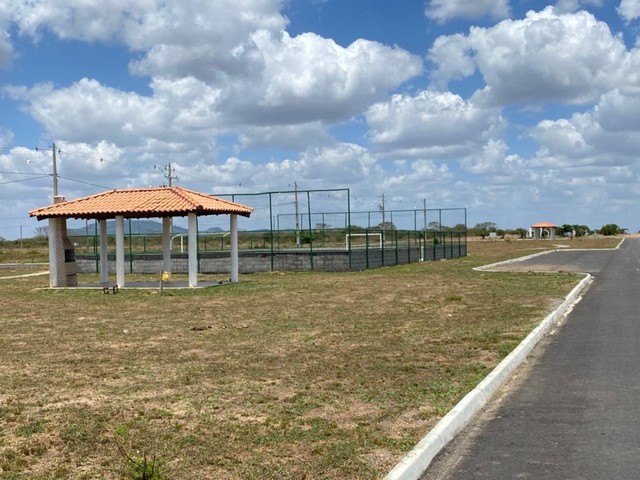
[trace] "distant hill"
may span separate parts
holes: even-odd
[[[162,222],[153,220],[137,219],[132,219],[131,222],[125,219],[124,226],[125,234],[129,234],[129,225],[133,235],[139,234],[143,235],[158,234],[162,234]],[[92,235],[96,233],[96,229],[95,222],[91,222],[86,227],[74,228],[68,228],[68,235]],[[107,220],[107,235],[115,235],[115,220]],[[217,233],[227,231],[219,227],[211,227],[208,229],[199,233]],[[188,233],[188,229],[174,224],[173,229],[173,233]]]
[[[129,234],[129,228],[131,228],[131,232],[133,235],[140,234],[162,234],[162,223],[154,220],[136,219],[132,219],[130,222],[125,219],[124,226],[125,234]],[[97,231],[95,222],[87,224],[87,227],[75,228],[68,228],[68,235],[93,235]],[[107,235],[115,235],[115,220],[107,220]],[[175,225],[173,227],[173,233],[186,233],[189,231],[186,228]]]

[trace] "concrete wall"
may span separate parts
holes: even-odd
[[[456,258],[466,255],[466,244],[459,244],[428,246],[424,249],[417,246],[381,249],[353,250],[350,258],[348,252],[343,250],[315,250],[311,256],[309,252],[274,252],[272,256],[270,251],[239,251],[239,273],[247,273],[277,271],[340,271],[359,270],[426,261]],[[162,254],[135,254],[132,256],[126,255],[125,268],[127,273],[136,273],[159,274],[162,270]],[[199,269],[200,273],[230,273],[230,258],[228,252],[205,252],[200,254]],[[97,273],[97,262],[96,255],[76,254],[76,263],[79,273]],[[188,259],[186,254],[172,253],[172,273],[188,273]],[[109,255],[109,274],[115,274],[115,256]]]

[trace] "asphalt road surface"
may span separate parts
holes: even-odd
[[[561,479],[565,480],[640,479],[640,239],[627,239],[617,251],[560,252],[533,258],[524,270],[546,270],[580,271],[594,274],[595,281],[564,322],[537,347],[515,376],[469,427],[458,436],[433,462],[422,479]]]

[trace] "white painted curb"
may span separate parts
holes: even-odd
[[[35,273],[18,275],[2,277],[0,275],[0,280],[14,279],[19,278],[24,278],[28,277],[39,276],[48,275],[50,271],[47,271],[43,272],[39,272]]]
[[[495,267],[508,264],[521,262],[526,260],[558,251],[555,249],[551,249],[521,257],[516,258],[494,263],[485,265],[478,267],[474,267],[473,270],[478,271],[489,271]]]
[[[476,388],[469,393],[446,415],[435,426],[386,476],[384,480],[417,480],[422,476],[433,459],[471,420],[510,376],[515,369],[524,361],[534,347],[559,319],[570,312],[573,307],[581,298],[582,292],[589,286],[593,279],[592,275],[587,275],[567,296],[561,305],[541,322]]]

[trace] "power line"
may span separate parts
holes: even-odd
[[[48,175],[39,175],[37,176],[36,176],[24,179],[7,181],[3,182],[0,182],[0,184],[4,184],[17,183],[24,182],[37,179],[48,177]]]
[[[13,175],[34,175],[33,172],[14,172],[4,171],[0,171],[0,174]],[[47,176],[50,174],[46,174]]]
[[[197,176],[187,173],[180,169],[179,174],[181,176],[188,177],[195,180],[199,182],[208,183],[213,183],[217,185],[228,186],[242,186],[242,182],[234,183],[226,183],[220,182],[213,178],[208,178]],[[174,171],[178,169],[174,169]]]
[[[83,184],[100,188],[110,189],[114,189],[114,187],[109,187],[84,181],[71,178],[62,176],[59,176],[59,178],[62,178],[69,181],[76,183]]]

